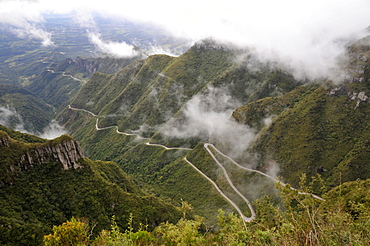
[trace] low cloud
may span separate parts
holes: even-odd
[[[137,56],[141,53],[135,50],[135,47],[124,42],[103,41],[100,34],[92,33],[88,33],[88,36],[91,43],[95,45],[98,50],[104,54],[115,57],[120,58],[124,58]]]
[[[6,23],[12,27],[10,30],[14,32],[18,37],[32,39],[41,40],[41,44],[44,46],[53,46],[54,44],[51,39],[51,34],[40,27],[39,23],[42,23],[44,20],[41,14],[41,12],[36,6],[36,1],[0,1],[0,23]]]
[[[177,54],[170,50],[171,49],[164,48],[160,46],[157,46],[153,45],[149,47],[147,52],[145,52],[149,55],[162,54],[174,57],[177,57],[181,54]]]
[[[5,106],[1,106],[0,109],[0,124],[7,127],[17,131],[20,131],[25,133],[29,133],[29,132],[25,130],[24,123],[22,117],[17,113],[15,109],[9,106],[3,107]]]
[[[32,24],[28,23],[23,24],[25,25],[12,29],[15,34],[19,37],[24,38],[34,39],[41,40],[41,44],[46,47],[49,46],[54,46],[54,44],[52,41],[51,36],[52,38],[51,33],[45,31]]]
[[[209,87],[203,95],[198,94],[188,101],[183,112],[183,116],[179,118],[173,119],[161,127],[160,131],[164,136],[169,137],[185,139],[188,138],[200,138],[204,141],[208,141],[213,143],[217,143],[217,146],[221,148],[234,158],[240,158],[248,147],[255,134],[248,126],[239,124],[232,119],[231,115],[234,109],[241,105],[237,100],[233,99],[226,89],[224,89]]]
[[[190,0],[179,7],[165,0],[151,1],[120,1],[116,0],[94,1],[83,0],[79,1],[71,0],[60,1],[48,0],[36,1],[0,1],[0,22],[5,22],[26,33],[28,23],[36,29],[40,29],[35,24],[43,21],[41,13],[80,14],[78,21],[91,30],[89,23],[92,23],[91,13],[98,13],[105,17],[126,19],[134,22],[149,23],[163,28],[177,37],[185,38],[194,42],[211,37],[218,40],[225,41],[244,47],[251,47],[257,51],[261,60],[278,62],[291,71],[298,78],[307,77],[311,79],[327,77],[336,78],[343,76],[338,72],[338,57],[345,52],[350,42],[369,34],[365,30],[370,24],[370,2],[366,0],[341,1],[327,0],[296,1],[292,0],[264,0],[260,1],[248,0],[242,2],[237,0],[205,2]],[[91,39],[100,50],[109,54],[115,54],[122,57],[133,55],[130,45],[124,43],[105,41],[96,32],[92,32]],[[42,41],[44,45],[51,44],[50,35],[39,31],[30,31],[29,35],[38,39],[45,37]],[[162,53],[164,50],[156,50]]]
[[[21,115],[13,108],[9,106],[0,106],[0,124],[11,129],[25,133],[31,134],[47,139],[53,139],[67,133],[67,131],[61,126],[60,126],[56,120],[52,120],[49,125],[44,128],[42,132],[33,131],[34,127],[32,123],[24,121]]]
[[[37,135],[39,136],[39,137],[47,139],[53,139],[65,134],[67,134],[67,132],[61,125],[60,126],[56,120],[52,120],[48,126],[43,129],[43,133]]]

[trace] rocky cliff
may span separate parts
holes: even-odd
[[[92,60],[84,59],[80,57],[77,57],[75,62],[77,67],[81,69],[83,69],[88,72],[89,77],[90,76],[97,71],[97,70],[99,66]],[[69,59],[69,62],[70,64],[74,61],[71,59]]]
[[[36,165],[45,164],[53,162],[60,163],[62,164],[61,169],[63,170],[83,168],[80,162],[85,157],[76,140],[66,135],[60,137],[53,140],[49,140],[42,143],[35,143],[23,141],[19,139],[17,141],[11,137],[4,131],[0,131],[0,186],[12,184],[15,177],[19,175],[19,172],[30,169]]]
[[[32,148],[22,155],[19,164],[21,170],[27,169],[32,166],[36,164],[41,164],[49,162],[58,162],[62,163],[64,170],[81,168],[81,166],[77,161],[85,157],[76,140],[69,137],[68,138],[57,143],[55,143],[52,141],[46,143],[46,144]]]
[[[10,142],[10,138],[6,133],[2,132],[0,132],[0,147],[9,147]]]

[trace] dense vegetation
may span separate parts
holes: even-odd
[[[204,170],[210,170],[209,175],[214,175],[217,170],[213,161],[207,161],[207,155],[199,142],[208,140],[207,137],[197,137],[192,139],[164,138],[158,130],[159,126],[173,117],[177,118],[180,124],[184,117],[184,110],[188,101],[197,94],[206,95],[210,93],[207,87],[217,88],[221,97],[225,94],[233,98],[238,105],[264,97],[281,95],[299,86],[301,82],[294,80],[292,76],[278,69],[273,69],[266,65],[257,71],[247,66],[248,62],[256,59],[252,54],[242,62],[234,60],[240,50],[221,45],[213,40],[205,40],[196,44],[180,57],[171,57],[164,55],[156,55],[129,65],[121,71],[111,75],[100,73],[95,73],[88,82],[84,85],[71,103],[73,107],[89,110],[99,115],[99,127],[118,125],[120,131],[130,131],[141,129],[139,133],[146,137],[152,137],[151,142],[164,143],[170,146],[178,146],[197,147],[188,155],[195,156],[191,160]],[[59,119],[82,145],[86,154],[91,158],[95,159],[116,161],[124,171],[133,176],[144,186],[159,196],[177,200],[183,199],[191,203],[197,212],[206,218],[207,222],[215,223],[215,217],[219,208],[229,211],[231,208],[216,191],[209,193],[211,185],[191,168],[182,158],[188,151],[167,151],[160,147],[145,146],[145,140],[139,141],[133,136],[118,135],[113,128],[102,131],[95,131],[96,118],[86,113],[67,109],[60,115]],[[240,186],[247,186],[249,182],[241,181]]]
[[[82,168],[63,170],[60,162],[48,162],[29,167],[25,170],[19,169],[18,158],[36,145],[40,149],[45,144],[44,140],[7,129],[10,134],[1,131],[1,139],[12,136],[9,146],[0,147],[2,179],[0,193],[0,245],[40,245],[44,234],[50,233],[52,225],[60,224],[73,216],[87,218],[93,227],[90,232],[95,235],[103,229],[109,229],[111,216],[115,215],[117,224],[123,228],[127,228],[126,222],[131,214],[136,214],[132,225],[138,226],[140,222],[144,223],[151,229],[165,221],[176,222],[180,215],[179,209],[166,203],[159,199],[142,191],[133,180],[129,177],[113,162],[92,161],[86,158],[79,161]],[[71,138],[65,136],[51,142],[52,145],[56,141],[64,141]]]
[[[24,89],[11,85],[0,85],[0,108],[1,122],[14,130],[17,126],[23,130],[30,132],[36,132],[40,133],[50,122],[54,116],[53,108],[49,105],[48,105],[41,99]]]
[[[188,204],[182,203],[183,216],[176,224],[168,223],[163,223],[152,231],[148,231],[142,226],[136,229],[132,224],[132,218],[128,220],[129,229],[124,230],[118,226],[113,218],[110,230],[101,231],[97,238],[88,237],[89,223],[84,220],[73,219],[59,226],[54,226],[53,233],[44,237],[44,245],[368,245],[370,241],[370,200],[368,194],[370,180],[345,183],[330,192],[325,193],[325,202],[298,193],[287,188],[280,187],[281,195],[284,205],[283,209],[275,205],[269,197],[265,197],[256,201],[255,205],[258,209],[258,218],[250,223],[245,223],[237,216],[219,211],[218,220],[219,229],[215,231],[204,226],[201,218],[194,220],[186,218],[191,208]],[[311,191],[312,187],[301,184],[305,191]],[[301,181],[305,183],[303,175]]]
[[[352,59],[346,68],[351,74],[346,83],[339,85],[332,84],[329,80],[325,86],[306,85],[280,97],[266,98],[250,103],[235,110],[233,115],[239,122],[253,126],[259,126],[260,130],[264,118],[273,118],[272,123],[260,131],[250,151],[259,153],[259,165],[261,169],[272,159],[280,163],[281,173],[285,180],[296,186],[299,182],[299,176],[305,173],[310,177],[320,173],[328,185],[333,187],[338,185],[342,182],[370,178],[370,167],[367,161],[370,157],[369,144],[370,131],[368,127],[369,105],[368,95],[370,94],[369,85],[370,78],[369,69],[369,48],[361,47],[361,52],[351,54]]]

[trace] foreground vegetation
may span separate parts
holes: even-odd
[[[268,197],[261,198],[255,203],[258,213],[257,219],[250,223],[244,223],[241,218],[232,214],[227,215],[220,209],[218,219],[219,228],[206,228],[202,223],[202,219],[198,218],[193,220],[187,218],[191,208],[187,203],[182,203],[183,216],[176,224],[168,223],[163,223],[152,231],[148,231],[142,224],[139,228],[132,228],[132,216],[129,220],[128,229],[123,231],[117,225],[113,216],[111,230],[102,230],[97,238],[90,238],[89,233],[91,226],[87,221],[73,218],[59,226],[54,226],[53,233],[44,237],[44,245],[370,245],[370,199],[367,195],[370,184],[370,180],[346,183],[329,192],[325,193],[325,202],[306,195],[302,195],[286,187],[279,187],[284,207],[279,207]],[[300,182],[306,191],[311,192],[312,182],[307,186],[303,184],[307,182],[303,175]]]

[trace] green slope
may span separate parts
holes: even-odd
[[[9,85],[0,85],[0,106],[2,109],[2,122],[11,128],[16,128],[17,126],[29,132],[41,132],[50,122],[54,118],[54,114],[53,109],[50,105],[46,104],[43,100],[26,90],[15,86]]]
[[[106,73],[114,73],[122,69],[126,66],[139,58],[139,56],[131,58],[123,59],[116,59],[107,57],[103,58],[84,58],[78,57],[74,60],[68,58],[52,64],[50,65],[41,72],[27,81],[27,83],[22,83],[23,86],[53,106],[58,109],[64,108],[75,95],[81,87],[89,78],[94,72],[99,71]]]
[[[261,130],[250,151],[260,153],[259,164],[260,168],[264,168],[270,159],[279,162],[281,170],[281,176],[288,182],[298,186],[299,178],[305,172],[309,177],[321,174],[330,186],[335,186],[343,182],[359,179],[366,179],[370,177],[370,167],[367,161],[369,159],[368,140],[370,134],[368,124],[369,118],[369,102],[367,97],[370,93],[369,81],[370,77],[369,64],[369,46],[362,46],[363,40],[350,47],[350,54],[351,60],[345,69],[348,73],[347,83],[335,85],[328,82],[327,86],[305,86],[298,89],[281,97],[265,98],[238,108],[233,115],[238,121],[253,126],[257,125],[261,126],[261,121],[269,116],[274,118],[271,124]]]
[[[165,144],[169,146],[179,146],[198,147],[188,155],[195,156],[190,160],[203,170],[208,170],[210,175],[218,175],[220,185],[225,185],[221,175],[217,173],[217,166],[209,158],[198,142],[209,140],[200,136],[190,139],[170,138],[162,136],[159,127],[173,117],[181,125],[188,102],[196,95],[206,95],[210,93],[209,87],[216,88],[221,97],[233,99],[239,105],[262,97],[280,95],[300,85],[301,82],[294,80],[292,76],[280,70],[272,69],[267,65],[258,71],[249,67],[248,63],[256,60],[251,57],[242,63],[234,58],[244,51],[235,48],[221,45],[211,39],[196,44],[180,57],[171,57],[164,55],[156,55],[131,64],[113,75],[95,73],[88,82],[84,84],[71,103],[72,107],[89,110],[99,117],[99,128],[117,125],[120,131],[132,132],[137,129],[142,136],[152,137],[151,142]],[[205,217],[209,223],[214,225],[218,208],[230,211],[234,210],[220,195],[211,184],[182,159],[188,152],[183,150],[164,150],[163,148],[144,145],[147,140],[138,140],[134,137],[117,134],[113,128],[102,131],[95,131],[96,118],[85,112],[66,109],[60,114],[59,119],[80,143],[89,158],[116,161],[124,171],[132,175],[144,186],[158,195],[178,202],[182,199],[193,204],[197,213]],[[257,180],[246,174],[237,185],[242,187]]]
[[[73,141],[69,136],[63,136],[54,140],[45,140],[3,128],[0,136],[2,140],[8,139],[8,146],[3,140],[0,149],[2,173],[1,172],[0,207],[0,241],[2,245],[40,245],[43,235],[51,232],[52,225],[60,224],[74,216],[88,219],[95,227],[93,233],[110,228],[111,216],[115,215],[117,223],[123,228],[127,228],[127,222],[131,212],[134,217],[134,225],[138,226],[139,222],[146,224],[151,228],[166,220],[174,222],[181,216],[179,210],[157,198],[142,191],[133,180],[129,177],[113,162],[92,161],[86,158],[79,160],[77,164],[82,167],[63,170],[59,161],[53,161],[37,164],[38,160],[34,157],[35,162],[33,166],[25,169],[21,168],[18,163],[21,156],[35,148],[47,151],[46,147],[51,145],[55,146],[66,141]]]
[[[329,179],[332,185],[337,185],[341,182],[370,177],[369,166],[366,161],[369,157],[366,148],[369,131],[367,125],[370,108],[367,103],[362,103],[356,108],[356,101],[351,101],[347,94],[335,96],[328,95],[328,90],[318,88],[296,102],[292,108],[285,110],[275,118],[270,126],[262,130],[254,147],[262,156],[260,166],[269,159],[274,159],[280,163],[282,176],[289,182],[296,185],[302,173],[308,173],[310,177],[320,173],[325,179]],[[250,105],[251,109],[245,107],[247,116],[249,110],[262,111],[264,108],[253,108],[254,105]],[[272,105],[267,103],[267,107]],[[238,114],[240,115],[240,108]]]

